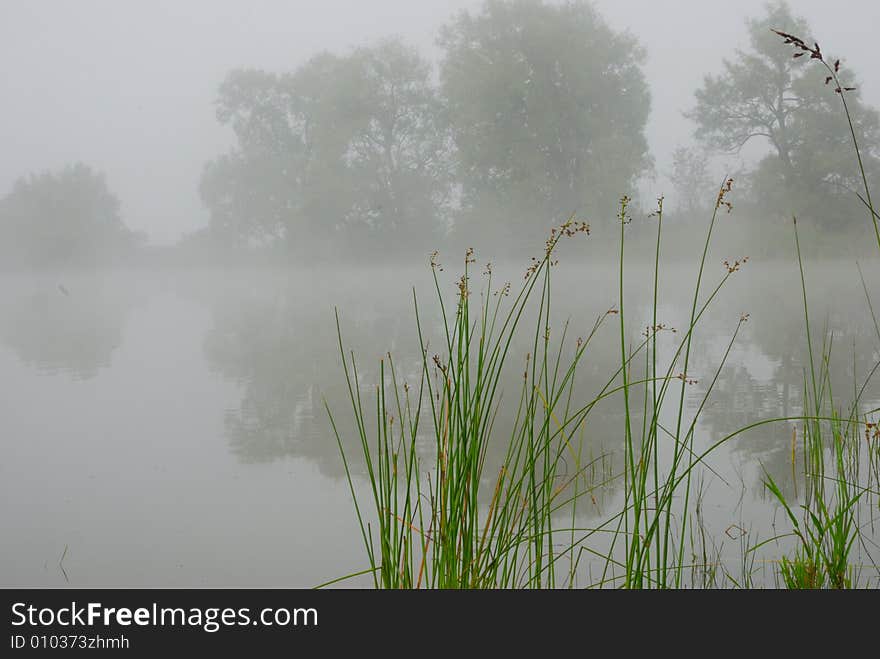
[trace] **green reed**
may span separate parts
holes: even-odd
[[[862,411],[861,398],[880,365],[874,365],[846,408],[838,403],[831,386],[831,336],[815,352],[797,224],[794,233],[802,287],[807,355],[801,414],[756,420],[698,449],[696,428],[748,314],[735,321],[724,355],[712,369],[692,412],[686,390],[697,382],[691,373],[695,332],[725,284],[749,259],[723,262],[726,271],[709,286],[706,264],[719,213],[730,210],[731,178],[721,186],[704,238],[686,326],[679,332],[659,321],[663,198],[658,199],[652,286],[651,324],[634,345],[625,303],[626,245],[630,200],[624,196],[619,205],[618,307],[601,315],[571,355],[564,350],[568,324],[557,343],[550,338],[552,268],[559,240],[590,231],[587,225],[570,220],[550,233],[542,259],[534,259],[516,296],[508,283],[495,289],[490,267],[478,303],[472,300],[473,251],[467,253],[454,304],[448,306],[440,282],[435,254],[432,258],[434,297],[442,322],[442,350],[431,356],[422,310],[413,290],[415,328],[421,359],[415,384],[400,380],[391,354],[380,362],[371,404],[367,406],[354,353],[346,349],[337,312],[337,337],[364,474],[356,474],[337,420],[325,403],[342,458],[368,562],[374,585],[383,588],[474,588],[575,586],[582,556],[600,560],[602,575],[590,585],[635,588],[681,588],[688,573],[693,583],[716,587],[723,572],[735,587],[751,587],[756,551],[787,535],[797,539],[795,553],[779,560],[780,577],[788,587],[848,587],[858,584],[852,551],[864,544],[859,504],[867,497],[879,496],[880,436],[875,410]],[[785,512],[793,531],[749,547],[746,530],[740,528],[741,576],[735,577],[721,567],[721,550],[707,537],[702,518],[702,473],[712,468],[704,460],[723,445],[766,426],[800,422],[806,482],[801,506],[786,498],[768,472],[764,484]],[[594,397],[578,402],[574,394],[575,375],[600,327],[614,314],[618,319],[619,365]],[[584,461],[581,437],[598,402],[617,398],[622,408],[623,472],[609,471],[604,454]],[[623,481],[623,502],[589,529],[578,525],[578,502],[616,478]],[[880,230],[852,119],[837,75],[839,64],[828,65],[816,46],[815,54],[838,86],[865,188],[859,197],[870,212],[880,249]],[[517,404],[502,404],[502,375],[522,362],[513,345],[524,336],[529,342]],[[677,338],[670,357],[663,361],[658,336],[668,332]],[[780,32],[786,43],[813,53],[802,40]],[[496,430],[498,416],[513,420],[509,433]],[[499,465],[488,464],[489,446],[504,455]],[[880,331],[863,276],[862,284],[880,342]],[[859,470],[867,464],[866,483]]]
[[[687,532],[691,512],[692,475],[705,456],[696,457],[694,450],[695,429],[698,419],[710,396],[746,316],[740,316],[725,352],[704,392],[695,414],[686,419],[686,387],[697,383],[689,374],[693,337],[702,318],[729,279],[748,259],[724,263],[726,271],[704,298],[703,283],[712,234],[721,209],[732,210],[732,204],[726,199],[734,181],[727,179],[720,189],[703,244],[687,327],[680,333],[658,322],[663,200],[659,198],[657,210],[651,215],[658,221],[653,275],[652,325],[643,332],[645,339],[635,352],[645,349],[644,378],[636,384],[628,374],[635,354],[628,346],[626,318],[624,311],[625,227],[631,221],[627,214],[628,198],[624,196],[620,205],[619,297],[621,366],[624,413],[625,470],[624,477],[624,507],[616,519],[611,546],[600,583],[605,583],[610,573],[619,568],[623,573],[610,579],[628,588],[660,587],[681,587],[686,569],[685,557]],[[665,330],[681,336],[668,365],[660,365],[657,338]],[[640,433],[632,432],[636,422],[628,399],[634,386],[640,387],[644,402]],[[667,428],[660,420],[663,410],[675,417],[675,426]],[[619,538],[623,538],[624,559],[616,560],[614,550]],[[680,383],[677,395],[669,386]]]
[[[880,367],[880,363],[874,364],[862,386],[858,388],[855,378],[857,364],[853,364],[854,389],[851,403],[845,412],[836,404],[831,384],[831,345],[834,337],[823,337],[818,365],[814,351],[807,288],[796,218],[793,225],[801,285],[809,370],[804,373],[804,422],[802,432],[806,491],[800,519],[771,476],[766,474],[766,486],[783,508],[792,525],[792,534],[799,540],[795,555],[781,558],[780,571],[784,584],[789,588],[848,588],[853,586],[855,569],[851,562],[851,551],[862,540],[858,504],[863,497],[875,495],[877,491],[877,455],[880,436],[871,415],[878,410],[863,414],[861,400],[868,383]],[[839,79],[840,59],[831,64],[825,58],[818,45],[809,46],[800,37],[774,30],[788,44],[817,61],[827,70],[826,84],[833,82],[847,120],[863,188],[863,194],[855,193],[868,211],[880,250],[880,229],[857,135],[846,97],[852,89],[844,86]],[[860,265],[858,273],[879,343],[880,329]],[[867,481],[861,485],[859,469],[862,464],[867,464]],[[865,459],[861,458],[864,437]],[[827,473],[830,460],[831,474]]]
[[[851,562],[851,554],[860,536],[858,505],[863,496],[871,493],[872,454],[871,435],[874,425],[861,410],[864,391],[880,364],[875,364],[860,388],[854,380],[853,399],[844,411],[836,401],[831,379],[831,361],[833,335],[823,338],[818,363],[813,348],[807,287],[796,219],[793,224],[803,300],[804,323],[809,361],[804,376],[804,423],[802,429],[805,483],[804,501],[799,507],[803,513],[800,517],[770,475],[766,474],[765,485],[782,507],[792,526],[791,534],[797,539],[797,548],[793,556],[783,556],[780,562],[780,573],[785,586],[792,589],[849,588],[856,584],[855,567]],[[868,483],[860,485],[860,464],[868,463]],[[863,435],[867,446],[867,461],[862,458],[862,441]]]
[[[760,420],[731,433],[698,452],[695,442],[697,421],[708,402],[747,315],[738,317],[726,347],[691,411],[685,388],[696,383],[688,371],[695,331],[724,286],[747,260],[725,261],[723,274],[703,291],[708,251],[720,209],[730,210],[731,181],[724,182],[705,236],[687,327],[679,332],[659,322],[663,206],[658,200],[651,325],[631,345],[625,293],[625,254],[628,198],[621,199],[617,307],[598,317],[589,335],[566,357],[567,323],[558,342],[550,342],[550,311],[555,251],[560,240],[589,229],[570,220],[552,232],[542,259],[533,261],[516,296],[508,283],[495,289],[491,269],[487,269],[479,303],[474,302],[470,281],[475,258],[468,250],[453,307],[448,307],[438,274],[440,265],[431,260],[436,303],[441,321],[442,352],[431,355],[419,300],[413,291],[414,320],[421,350],[418,382],[401,382],[391,355],[380,361],[372,405],[366,405],[355,356],[346,350],[338,314],[338,342],[365,473],[362,483],[354,473],[336,420],[327,406],[348,479],[375,587],[390,588],[573,587],[583,555],[599,558],[604,568],[596,584],[630,588],[683,588],[686,575],[699,570],[704,585],[719,581],[720,551],[709,546],[700,517],[702,489],[694,490],[694,474],[712,469],[704,460],[722,445],[763,425],[802,421],[808,504],[805,519],[793,532],[810,551],[783,561],[783,577],[792,583],[850,585],[849,555],[859,535],[856,505],[868,488],[857,486],[860,453],[851,449],[855,437],[876,431],[858,401],[880,364],[874,366],[845,416],[836,410],[830,384],[830,345],[822,344],[821,360],[815,358],[802,261],[799,251],[809,362],[804,381],[805,406],[801,415]],[[580,438],[597,403],[618,398],[623,409],[624,466],[621,474],[609,471],[602,455],[584,463]],[[600,327],[615,314],[618,320],[620,363],[596,395],[581,404],[574,401],[574,377]],[[623,481],[623,504],[590,529],[578,527],[577,502],[616,478]],[[517,405],[503,406],[500,391],[503,374],[519,362],[513,344],[524,335],[529,342]],[[825,476],[825,446],[829,428],[835,449],[835,476]],[[678,338],[670,357],[663,361],[657,336],[666,332]],[[793,509],[768,475],[767,486],[794,521]],[[495,429],[499,414],[515,419],[511,430],[503,435]],[[487,466],[490,444],[504,455],[499,466]],[[754,560],[755,547],[743,553],[743,561]],[[825,478],[837,488],[826,497]],[[559,569],[561,558],[568,557],[567,570]],[[594,478],[601,462],[602,479]],[[576,468],[562,470],[565,460]]]
[[[387,588],[555,587],[558,559],[567,552],[557,547],[553,515],[590,490],[578,488],[576,482],[588,466],[580,465],[571,438],[584,421],[584,413],[573,424],[569,408],[576,369],[605,316],[599,318],[589,335],[566,361],[563,357],[564,334],[555,348],[550,338],[551,269],[559,240],[589,231],[588,225],[570,220],[553,231],[542,259],[533,262],[516,297],[504,305],[512,290],[508,283],[494,290],[491,269],[485,271],[486,281],[479,305],[472,302],[471,271],[475,261],[471,249],[467,252],[454,309],[447,309],[438,275],[439,265],[432,259],[435,294],[442,319],[443,351],[431,357],[418,299],[413,292],[415,326],[420,342],[421,366],[417,385],[400,382],[390,355],[380,363],[374,414],[365,412],[354,355],[346,352],[337,314],[338,339],[373,511],[370,522],[361,511],[355,480],[335,418],[329,414],[344,463],[375,585]],[[500,382],[510,364],[512,344],[531,315],[534,323],[517,408],[503,410],[516,418],[509,437],[495,438],[494,422],[501,409]],[[498,471],[486,472],[489,444],[500,441],[504,457]],[[575,474],[563,474],[560,469],[565,454],[575,455]],[[427,454],[420,449],[429,438],[433,449]]]
[[[443,353],[430,356],[417,296],[413,293],[415,324],[422,356],[418,384],[400,382],[391,355],[381,361],[373,411],[366,413],[355,356],[346,350],[337,314],[338,342],[372,507],[369,519],[362,512],[354,474],[335,418],[327,407],[345,468],[376,587],[541,587],[574,584],[579,560],[585,551],[605,561],[600,584],[615,583],[631,588],[681,586],[685,567],[685,540],[690,504],[691,474],[702,461],[693,451],[696,424],[746,316],[739,319],[726,352],[693,418],[685,419],[686,387],[695,383],[687,373],[694,330],[723,286],[745,261],[725,262],[725,272],[703,299],[701,287],[712,230],[733,181],[724,182],[707,233],[688,326],[668,364],[660,364],[658,333],[675,331],[658,321],[663,200],[658,201],[652,321],[637,345],[630,346],[624,295],[625,227],[630,221],[626,196],[620,202],[619,307],[599,316],[585,340],[578,339],[573,355],[564,357],[567,324],[557,345],[550,343],[551,273],[558,241],[589,229],[571,220],[551,232],[542,260],[534,260],[518,293],[508,305],[509,283],[494,291],[490,269],[479,305],[471,301],[472,250],[467,253],[454,307],[448,311],[438,276],[439,264],[432,258],[435,297],[442,321]],[[584,464],[577,436],[600,401],[619,396],[623,403],[624,473],[608,475],[624,481],[624,507],[595,528],[577,527],[577,501],[599,487],[585,476],[599,458]],[[619,318],[620,364],[595,397],[579,405],[572,404],[575,374],[600,326],[613,314]],[[499,387],[515,339],[522,333],[531,338],[517,408],[502,408]],[[487,448],[495,441],[505,455],[497,471],[486,472]],[[510,435],[496,436],[494,422],[499,413],[515,418]],[[667,398],[677,405],[675,428],[667,428],[660,420]],[[605,554],[591,548],[589,541],[601,533],[612,539]],[[557,513],[569,509],[570,525],[557,528]],[[643,397],[641,423],[631,395],[637,390]],[[568,572],[558,574],[556,563],[565,555],[569,558]],[[560,466],[566,457],[575,465],[573,473],[562,474]],[[634,376],[638,357],[644,356],[644,374]],[[420,452],[430,438],[431,452]],[[674,397],[670,385],[682,385]]]

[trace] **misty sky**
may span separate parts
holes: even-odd
[[[0,195],[5,194],[18,176],[81,160],[105,172],[111,189],[122,199],[124,220],[133,229],[146,231],[154,243],[168,243],[208,222],[196,187],[204,162],[228,148],[231,136],[215,121],[213,104],[216,88],[228,70],[241,66],[290,71],[319,50],[343,51],[388,35],[400,35],[436,58],[435,37],[439,26],[461,8],[477,9],[482,2],[471,0],[0,0],[0,117]],[[646,70],[654,99],[648,134],[659,177],[642,188],[656,194],[672,187],[663,180],[673,147],[689,143],[692,127],[680,114],[692,104],[692,95],[704,73],[715,70],[733,47],[746,45],[744,17],[762,12],[763,0],[597,0],[596,4],[614,29],[628,29],[648,50]],[[876,29],[880,22],[880,2],[865,0],[791,0],[794,11],[807,19],[825,51],[839,57],[858,74],[865,100],[880,107],[880,75],[876,70]]]

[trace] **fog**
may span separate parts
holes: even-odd
[[[122,200],[125,222],[133,229],[146,232],[154,243],[173,243],[184,233],[207,225],[208,215],[198,196],[198,182],[204,163],[228,147],[232,135],[215,120],[213,104],[218,86],[230,69],[257,68],[272,71],[292,70],[319,51],[343,52],[388,35],[399,35],[437,61],[436,31],[460,9],[478,10],[481,2],[456,0],[280,1],[190,0],[184,3],[162,0],[150,2],[12,0],[4,2],[0,38],[4,120],[0,124],[0,190],[8,190],[17,177],[81,160],[105,172],[110,186]],[[661,4],[634,0],[600,1],[595,4],[614,29],[627,30],[647,49],[646,74],[653,100],[647,131],[657,178],[642,184],[651,193],[673,194],[664,177],[670,169],[673,148],[690,142],[694,126],[680,115],[693,104],[693,93],[704,74],[717,71],[732,49],[747,45],[745,18],[761,13],[762,0],[731,3],[718,0],[678,0]],[[880,106],[880,81],[875,68],[874,27],[880,20],[880,8],[873,2],[798,0],[792,8],[809,22],[819,38],[861,76],[865,101]]]
[[[369,519],[372,470],[359,432],[413,420],[388,401],[418,400],[423,419],[412,431],[411,455],[429,480],[447,454],[449,408],[474,402],[474,441],[492,438],[480,452],[477,503],[482,515],[493,505],[493,479],[508,470],[509,438],[552,429],[564,455],[547,491],[581,486],[584,503],[552,510],[583,527],[600,527],[634,500],[625,472],[655,460],[653,479],[685,462],[693,469],[693,490],[675,490],[673,518],[699,524],[704,564],[690,572],[688,585],[712,587],[788,584],[776,563],[798,550],[781,505],[815,505],[825,494],[806,461],[847,445],[845,474],[864,496],[851,509],[862,535],[845,562],[862,568],[857,585],[880,585],[876,522],[880,458],[880,218],[871,208],[880,178],[880,89],[875,34],[880,8],[876,2],[450,0],[186,0],[5,0],[0,21],[0,368],[0,495],[0,586],[313,586],[367,569],[352,493]],[[448,399],[455,376],[482,370],[498,367],[478,396]],[[574,585],[590,585],[609,541],[591,538],[583,565],[570,569]],[[490,360],[472,357],[498,333],[505,339]],[[810,433],[831,416],[843,418],[817,440]],[[365,574],[341,585],[375,585]],[[395,477],[405,430],[393,451]]]

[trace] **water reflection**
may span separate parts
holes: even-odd
[[[299,274],[276,275],[271,282],[227,292],[212,303],[213,324],[204,341],[204,353],[216,372],[241,386],[241,401],[224,416],[229,449],[243,462],[262,463],[295,456],[312,458],[325,474],[341,478],[343,471],[324,405],[325,398],[335,415],[346,448],[358,472],[360,447],[354,429],[336,341],[333,310],[322,290],[332,290],[341,311],[344,339],[357,355],[360,393],[369,420],[374,410],[379,359],[392,352],[399,381],[417,384],[422,365],[409,282],[421,283],[421,322],[430,355],[443,352],[443,322],[424,272],[398,274],[369,271],[317,289]],[[714,377],[741,312],[750,313],[704,406],[697,429],[697,446],[705,446],[758,420],[800,415],[807,353],[797,271],[788,264],[756,264],[750,278],[732,282],[703,320],[694,338],[692,369],[698,383],[687,390],[690,414],[694,414]],[[816,301],[811,310],[817,360],[823,335],[834,337],[831,385],[839,406],[852,397],[854,375],[863,380],[876,358],[876,336],[868,314],[837,314],[843,286],[852,280],[816,267],[828,283],[815,286]],[[792,468],[792,423],[782,422],[760,427],[729,442],[722,454],[752,468],[746,488],[762,494],[764,469],[790,494],[797,490]],[[564,340],[563,361],[616,299],[596,272],[572,269],[566,273],[570,281],[595,281],[596,285],[579,287],[577,296],[560,296],[553,307],[553,340]],[[581,428],[571,435],[580,442],[582,462],[598,459],[601,468],[589,470],[597,483],[619,474],[623,463],[623,409],[618,395],[596,405]],[[526,329],[511,345],[509,363],[501,383],[502,413],[497,414],[486,464],[487,475],[500,465],[515,419],[526,355],[534,350],[531,328],[535,318],[526,316],[522,322]],[[612,315],[596,333],[574,378],[573,408],[592,399],[615,377],[620,357],[618,318]],[[688,306],[687,268],[669,273],[662,321],[671,326],[686,327]],[[635,276],[627,298],[630,327],[637,328],[650,323],[650,290]],[[637,387],[629,400],[636,434],[642,431],[643,388]],[[420,448],[427,465],[434,458],[434,441],[426,423]],[[644,377],[644,351],[633,362],[632,380]],[[680,334],[661,338],[665,354],[680,341]],[[878,399],[876,385],[865,393],[865,402]],[[603,490],[606,498],[620,487],[619,479]],[[633,329],[630,346],[637,347],[643,338]],[[566,457],[566,471],[576,468],[572,456]],[[775,286],[762,288],[758,282],[772,279]],[[847,300],[861,292],[847,289]],[[442,281],[452,289],[456,280]]]
[[[132,303],[131,299],[116,295],[91,280],[76,279],[65,283],[44,282],[34,290],[6,292],[6,300],[0,311],[0,341],[15,352],[24,364],[46,374],[65,373],[75,379],[84,380],[94,378],[100,370],[109,367],[114,353],[122,343],[125,322]]]
[[[204,351],[209,362],[219,374],[240,384],[243,390],[241,401],[237,409],[227,410],[225,422],[226,431],[232,452],[244,462],[267,462],[275,459],[309,452],[314,434],[311,427],[317,410],[315,392],[320,356],[314,349],[314,317],[301,314],[294,322],[295,309],[283,300],[244,299],[215,309],[212,328],[204,340]]]
[[[355,474],[364,474],[335,335],[334,306],[339,306],[346,345],[356,352],[361,400],[372,420],[380,360],[392,351],[399,381],[415,386],[422,370],[410,287],[416,285],[429,357],[443,350],[442,316],[433,300],[429,269],[390,267],[332,271],[192,272],[82,278],[50,279],[0,279],[0,335],[7,363],[19,360],[31,371],[63,377],[8,377],[1,437],[27,437],[27,442],[6,442],[3,464],[8,501],[35,479],[54,485],[37,493],[29,508],[10,504],[1,512],[18,538],[9,553],[22,565],[3,574],[6,583],[55,583],[41,571],[44,561],[71,544],[71,582],[105,585],[134,582],[180,584],[277,584],[278,574],[290,574],[292,554],[298,558],[291,583],[308,586],[364,567],[345,476],[324,406],[325,398],[334,413]],[[799,415],[807,363],[797,265],[774,266],[755,261],[721,295],[695,335],[690,373],[699,383],[687,388],[689,414],[698,408],[742,312],[750,313],[697,423],[696,447],[703,447],[761,418]],[[791,467],[792,424],[780,422],[738,437],[708,459],[702,502],[711,538],[731,549],[725,530],[735,523],[749,531],[748,542],[764,541],[783,529],[771,527],[776,504],[765,497],[763,468],[791,495],[804,493],[800,448],[796,484]],[[817,355],[822,336],[834,334],[831,386],[839,406],[852,397],[854,375],[860,383],[877,359],[877,338],[854,267],[808,265],[812,328]],[[617,395],[595,406],[581,430],[570,434],[584,464],[597,460],[586,475],[592,484],[613,480],[578,507],[587,527],[606,519],[622,506],[623,404]],[[562,361],[617,300],[612,268],[563,265],[553,273],[558,287],[552,311],[551,343],[562,340],[563,322],[569,320]],[[489,499],[522,390],[525,355],[533,351],[534,316],[522,319],[525,331],[511,346],[481,494]],[[614,375],[620,362],[619,316],[609,315],[591,343],[575,376],[572,408],[595,397]],[[660,337],[664,356],[680,341],[689,311],[693,267],[665,270],[658,321],[680,330]],[[651,319],[651,274],[632,269],[628,276],[627,318],[634,348]],[[418,444],[425,471],[434,463],[434,439],[427,423]],[[631,398],[634,432],[641,434],[643,399],[638,388]],[[440,286],[452,299],[457,287],[453,267],[448,267]],[[505,276],[496,264],[496,282],[523,280],[519,267]],[[633,361],[632,380],[644,377],[644,352]],[[879,401],[878,377],[863,399],[866,406]],[[576,469],[573,452],[565,454],[564,476]],[[124,535],[106,524],[106,519],[124,520]],[[663,426],[674,429],[675,417],[664,409]],[[669,400],[677,403],[680,381],[674,379]],[[864,271],[869,283],[880,281],[877,268]]]
[[[338,477],[344,475],[336,442],[329,433],[329,423],[323,400],[344,401],[344,386],[334,331],[333,308],[307,284],[307,280],[299,274],[281,274],[271,278],[269,287],[233,291],[212,303],[212,326],[204,340],[204,355],[215,372],[242,387],[239,405],[225,412],[225,429],[231,451],[244,463],[263,463],[289,457],[306,457],[315,461],[323,473]],[[394,346],[404,314],[395,308],[396,300],[388,307],[380,300],[342,293],[354,306],[353,312],[345,311],[343,315],[354,319],[353,332],[363,346]],[[365,359],[362,374],[366,382],[375,375],[374,360]]]
[[[225,413],[225,432],[231,451],[244,463],[263,463],[290,457],[306,457],[316,462],[323,473],[337,477],[345,475],[323,400],[329,403],[355,474],[364,471],[336,340],[333,310],[325,295],[304,284],[300,275],[276,275],[271,284],[229,290],[212,302],[212,326],[204,340],[204,354],[217,373],[241,386],[240,404]],[[422,370],[410,282],[418,283],[421,328],[427,343],[429,366],[434,353],[443,354],[444,337],[442,313],[432,296],[431,285],[423,270],[406,274],[374,272],[352,273],[340,286],[327,285],[340,309],[345,344],[357,354],[359,391],[369,422],[373,422],[380,360],[384,358],[388,375],[387,352],[391,352],[399,385],[417,386]],[[622,469],[623,446],[618,437],[624,414],[615,397],[595,405],[583,427],[566,430],[581,446],[581,463],[596,462],[588,472],[590,482],[605,482]],[[525,331],[511,344],[509,362],[500,384],[501,411],[495,416],[493,437],[486,459],[486,475],[494,474],[503,460],[515,421],[526,357],[534,348],[530,334],[535,319],[529,315],[522,320]],[[618,339],[611,315],[604,326],[597,332],[575,377],[572,409],[598,395],[620,365]],[[563,341],[563,361],[611,305],[605,289],[597,287],[592,297],[575,305],[560,304],[554,315],[553,341]],[[436,452],[430,423],[423,422],[419,447],[424,464],[430,465]],[[563,478],[570,476],[577,467],[573,451],[564,457]],[[603,499],[621,485],[618,478],[602,491]],[[455,291],[455,280],[451,277],[440,282],[444,290]],[[640,408],[640,399],[634,395],[633,408]],[[570,323],[563,340],[563,323]],[[425,403],[425,422],[431,410]]]
[[[731,302],[749,309],[751,316],[715,386],[711,398],[702,415],[702,421],[712,441],[762,419],[793,417],[803,414],[805,382],[809,381],[811,368],[804,319],[803,304],[796,264],[769,264],[754,274],[757,279],[773,282],[771,287],[752,286],[733,295]],[[854,265],[833,263],[829,264],[807,264],[809,303],[815,370],[819,377],[824,354],[830,354],[829,376],[824,383],[834,402],[834,408],[846,414],[858,394],[862,411],[876,407],[880,396],[880,377],[869,378],[878,360],[878,337],[870,314],[863,303],[864,293]],[[791,421],[764,425],[739,437],[730,443],[731,453],[742,464],[760,465],[750,486],[756,494],[762,492],[765,469],[789,497],[797,493],[797,480],[802,470],[802,422]],[[724,340],[711,334],[699,344],[698,352],[706,362],[721,356]],[[792,468],[792,442],[794,438],[795,469]],[[707,372],[713,367],[703,364]]]

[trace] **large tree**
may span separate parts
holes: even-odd
[[[222,124],[231,126],[237,140],[231,151],[206,164],[200,188],[202,197],[210,211],[212,228],[215,232],[240,241],[268,242],[298,231],[302,233],[320,231],[323,225],[308,226],[310,190],[319,193],[309,182],[316,168],[316,131],[314,126],[321,116],[320,99],[324,98],[322,78],[333,76],[339,66],[338,59],[331,55],[322,55],[314,58],[301,69],[299,76],[274,74],[253,70],[237,70],[229,73],[220,87],[216,107],[217,118]],[[322,146],[326,152],[328,145],[325,140]]]
[[[688,115],[697,123],[696,135],[708,148],[725,153],[737,153],[747,144],[760,139],[768,151],[757,165],[751,180],[756,199],[767,208],[785,215],[794,213],[810,215],[828,224],[840,223],[853,216],[860,202],[848,191],[861,188],[850,132],[833,84],[826,84],[827,70],[784,43],[774,29],[797,35],[814,44],[807,22],[793,15],[785,1],[768,4],[764,16],[748,20],[750,50],[734,50],[734,57],[724,60],[721,74],[707,76],[696,94],[696,105]],[[846,93],[869,174],[876,177],[880,150],[880,120],[876,111],[862,103],[857,88]],[[845,67],[839,72],[844,85],[855,88],[854,76]]]
[[[644,131],[650,108],[649,90],[640,66],[645,54],[630,34],[614,32],[588,2],[576,1],[558,4],[534,0],[488,0],[477,14],[464,12],[442,30],[440,42],[445,54],[440,74],[459,155],[459,175],[466,204],[476,209],[474,223],[486,222],[490,207],[498,207],[499,228],[528,234],[573,213],[609,213],[622,193],[631,193],[635,179],[651,165]]]
[[[444,114],[435,88],[431,83],[431,66],[415,52],[396,41],[386,41],[373,48],[362,48],[355,51],[349,61],[352,68],[351,82],[355,87],[353,97],[354,105],[348,116],[352,122],[346,158],[354,186],[353,204],[347,220],[349,225],[377,234],[381,241],[401,241],[405,244],[429,246],[445,231],[447,204],[450,192],[449,158],[451,146]]]
[[[0,200],[0,255],[4,266],[46,267],[96,264],[127,257],[140,238],[126,227],[120,218],[120,203],[117,197],[110,191],[102,174],[81,163],[75,163],[56,172],[48,171],[19,179],[8,194]]]
[[[384,41],[372,47],[361,48],[344,57],[321,53],[292,73],[279,75],[255,71],[232,71],[221,86],[217,106],[218,120],[232,127],[238,141],[231,152],[207,164],[201,186],[202,197],[212,213],[212,222],[220,231],[244,240],[283,240],[313,252],[316,240],[325,239],[360,246],[393,247],[422,242],[428,247],[445,227],[444,211],[449,193],[448,159],[449,143],[429,64],[414,50],[395,40]]]

